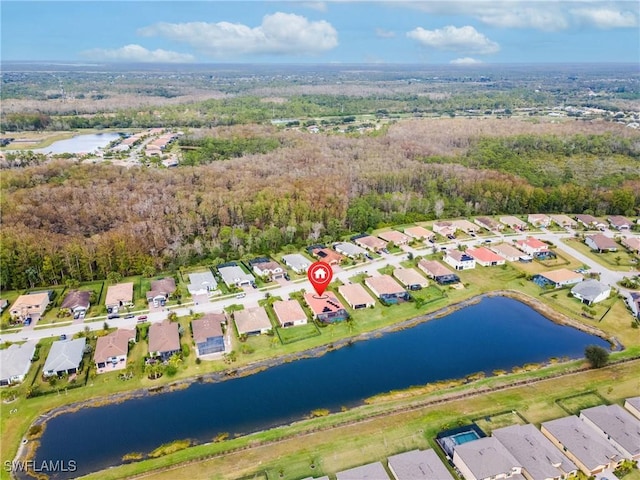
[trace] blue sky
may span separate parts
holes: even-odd
[[[1,1],[1,57],[3,61],[24,60],[97,62],[254,63],[422,63],[427,64],[625,62],[640,62],[640,3],[636,0],[544,0],[534,1],[518,0],[374,1],[195,1]]]

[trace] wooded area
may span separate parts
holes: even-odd
[[[168,169],[119,167],[106,164],[83,164],[65,160],[4,171],[1,179],[3,223],[1,234],[0,289],[14,289],[107,277],[110,272],[127,275],[173,269],[199,262],[214,262],[297,248],[310,242],[334,240],[345,234],[387,225],[439,218],[481,214],[546,212],[634,214],[640,203],[640,180],[638,174],[640,135],[614,123],[573,121],[553,124],[513,119],[420,119],[397,122],[382,136],[315,135],[296,131],[282,131],[270,126],[242,126],[200,131],[198,136],[222,139],[245,138],[245,145],[262,145],[263,139],[270,138],[265,151],[201,165]],[[544,150],[544,161],[560,167],[563,175],[558,182],[553,169],[535,167],[535,159]],[[586,158],[599,164],[599,170],[578,168]],[[201,140],[202,145],[215,145],[214,140]]]

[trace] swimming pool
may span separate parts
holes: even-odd
[[[482,430],[476,425],[476,424],[472,424],[441,432],[436,439],[439,444],[447,455],[451,458],[453,458],[453,453],[456,446],[473,441],[477,440],[486,436]]]

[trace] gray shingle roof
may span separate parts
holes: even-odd
[[[482,479],[498,475],[511,473],[514,467],[520,466],[520,464],[508,450],[495,437],[487,437],[462,444],[455,447],[454,454],[454,461],[456,455],[460,458],[476,478]]]
[[[43,368],[43,372],[55,372],[66,371],[72,369],[78,369],[81,363],[86,343],[86,338],[80,338],[73,340],[56,341],[52,345]]]
[[[28,371],[31,364],[31,360],[35,352],[37,341],[29,341],[23,344],[14,344],[5,349],[0,350],[0,380],[8,380],[14,377],[25,375]]]
[[[583,298],[587,300],[592,301],[605,291],[610,290],[610,287],[607,286],[594,279],[589,279],[591,280],[586,280],[577,284],[571,289],[571,293],[580,295]]]
[[[494,430],[491,435],[496,437],[509,452],[517,459],[533,480],[544,480],[548,478],[555,478],[576,470],[577,466],[559,450],[536,428],[530,424],[524,425],[514,425]]]
[[[415,450],[391,456],[387,459],[390,469],[397,480],[453,480],[453,476],[449,472],[437,455],[433,449],[426,450]]]
[[[389,477],[381,462],[376,462],[357,467],[336,473],[337,480],[389,480]]]
[[[640,455],[640,420],[637,419],[617,404],[611,405],[603,405],[590,408],[581,411],[581,416],[589,420],[605,435],[609,437],[633,457]]]
[[[591,471],[602,465],[608,465],[612,459],[616,460],[621,458],[621,453],[603,438],[597,434],[595,430],[583,422],[576,415],[570,416],[542,423],[542,426],[550,433],[573,455]]]
[[[204,290],[213,290],[217,289],[217,282],[211,272],[198,272],[194,273],[190,273],[189,278],[190,284],[188,285],[188,289],[191,294]]]

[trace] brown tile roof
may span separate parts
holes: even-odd
[[[428,280],[416,270],[413,268],[396,268],[393,272],[393,276],[399,280],[403,285],[407,286],[412,285],[428,286]]]
[[[131,303],[133,300],[133,282],[123,283],[112,285],[108,287],[105,301],[105,305],[119,305],[121,301],[124,304]]]
[[[425,272],[434,277],[438,277],[452,274],[453,272],[451,270],[440,263],[434,260],[426,261],[428,260],[420,260],[418,266],[422,268]]]
[[[151,286],[150,291],[159,292],[169,295],[176,291],[176,285],[174,277],[166,277],[161,279],[157,280],[151,282]]]
[[[626,237],[622,239],[622,244],[626,246],[628,248],[633,251],[640,251],[640,238],[636,237]]]
[[[345,299],[351,306],[358,305],[375,305],[375,300],[366,290],[362,285],[358,283],[350,284],[339,286],[338,291]]]
[[[72,309],[80,306],[88,308],[90,304],[90,300],[91,292],[87,291],[71,290],[65,297],[60,307],[62,309]]]
[[[539,274],[550,280],[555,283],[561,283],[566,281],[580,279],[581,281],[584,277],[580,274],[564,268],[556,270],[543,273]]]
[[[49,302],[49,295],[46,291],[41,293],[38,293],[21,295],[17,298],[11,307],[11,312],[18,311],[20,315],[23,313],[27,314],[32,313],[43,313]]]
[[[234,311],[234,320],[239,334],[270,329],[273,328],[265,310],[263,307],[254,307],[250,308],[246,308],[243,310]]]
[[[312,250],[312,254],[316,256],[319,260],[324,262],[330,265],[335,264],[339,264],[344,257],[340,254],[333,250],[326,248],[316,249]]]
[[[304,299],[314,314],[317,315],[330,312],[334,312],[346,309],[332,292],[326,291],[322,297],[318,297],[316,293],[304,293]]]
[[[201,318],[192,321],[193,338],[195,343],[201,343],[206,342],[208,338],[223,336],[222,323],[226,322],[226,316],[222,313],[207,313]]]
[[[392,277],[388,275],[382,275],[375,277],[369,277],[365,279],[365,284],[377,295],[394,294],[401,293],[405,291],[404,287],[399,284]]]
[[[455,220],[451,222],[454,227],[463,231],[468,232],[474,232],[478,231],[480,227],[466,219],[458,219],[460,220]]]
[[[284,301],[277,301],[273,303],[273,309],[280,324],[283,325],[290,322],[294,322],[302,320],[307,320],[306,314],[297,300],[288,300]]]
[[[596,234],[585,237],[591,239],[599,250],[617,249],[618,245],[613,239],[602,234]]]
[[[94,354],[94,361],[97,363],[101,363],[106,362],[109,357],[117,357],[123,355],[127,356],[129,343],[131,341],[135,341],[136,337],[136,331],[133,329],[119,329],[105,336],[98,337]]]
[[[149,352],[167,352],[176,350],[180,350],[181,346],[180,347],[179,327],[177,323],[173,323],[168,320],[166,320],[161,323],[154,323],[150,326],[148,336]]]
[[[358,238],[355,241],[355,243],[375,251],[386,247],[387,243],[380,239],[373,236],[369,235],[364,237]]]
[[[500,244],[494,245],[490,247],[493,251],[507,258],[518,258],[523,256],[523,252],[522,252],[511,245],[506,243],[502,243]]]
[[[404,233],[411,237],[421,239],[419,238],[428,239],[434,237],[434,233],[423,227],[419,226],[405,228]]]
[[[394,230],[385,231],[378,234],[378,237],[388,242],[392,242],[397,245],[407,243],[411,238],[406,235],[398,231]]]

